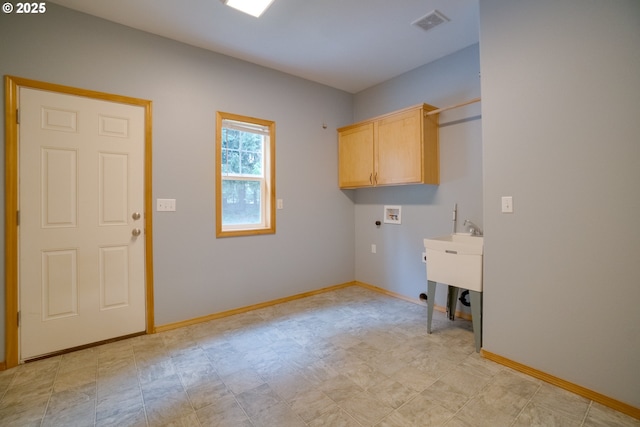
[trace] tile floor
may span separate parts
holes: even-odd
[[[640,421],[492,362],[475,354],[470,323],[464,320],[448,321],[442,313],[434,313],[434,334],[426,334],[426,308],[355,286],[163,333],[138,337],[31,363],[0,372],[0,426],[226,426],[233,427],[354,426],[402,427],[413,426],[640,426]]]

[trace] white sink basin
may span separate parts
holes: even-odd
[[[466,234],[451,234],[439,237],[424,239],[424,245],[426,253],[427,280],[475,291],[482,292],[482,268],[483,246],[483,237],[473,236]]]

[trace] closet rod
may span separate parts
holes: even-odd
[[[426,116],[437,114],[444,111],[456,108],[470,104],[481,101],[481,97],[478,97],[465,102],[450,106],[445,107],[430,111],[425,113],[425,117]]]

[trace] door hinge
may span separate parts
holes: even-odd
[[[20,124],[19,115],[19,109],[16,109],[16,123],[19,124]]]
[[[21,313],[19,310],[17,313],[17,325],[19,328],[20,324],[21,317]]]
[[[16,214],[16,225],[19,226],[20,224],[20,211],[18,210]]]

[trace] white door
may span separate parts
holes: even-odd
[[[144,206],[144,107],[26,88],[19,88],[19,263],[20,359],[25,360],[61,350],[139,332],[145,331]]]

